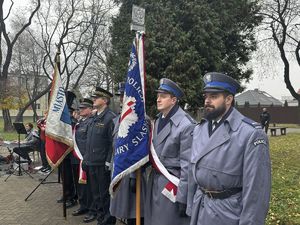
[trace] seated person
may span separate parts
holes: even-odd
[[[28,123],[24,125],[27,132],[27,134],[25,137],[24,141],[21,141],[20,144],[20,148],[18,147],[13,148],[13,152],[14,152],[19,155],[23,158],[28,161],[29,168],[32,162],[31,158],[29,156],[29,152],[35,151],[33,150],[39,147],[39,137],[37,133],[33,130],[33,125],[32,123]]]

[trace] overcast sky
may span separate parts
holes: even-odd
[[[248,65],[253,68],[254,72],[252,79],[249,83],[242,84],[246,87],[246,90],[252,90],[258,88],[263,91],[265,91],[277,99],[281,100],[282,96],[291,96],[285,85],[283,75],[283,66],[280,60],[275,60],[276,62],[272,61],[273,65],[270,65],[270,63],[265,64],[259,63],[255,63],[255,60]],[[294,62],[291,66],[290,81],[291,79],[292,84],[296,91],[300,88],[300,67]],[[24,7],[28,6],[28,0],[16,0],[14,6],[20,7],[24,9]],[[5,0],[4,3],[4,9],[8,10],[10,1]],[[258,54],[260,52],[255,53]],[[255,55],[254,53],[254,59]],[[264,76],[261,75],[264,74]]]
[[[284,67],[281,59],[277,58],[270,57],[268,63],[263,60],[259,63],[255,63],[254,59],[249,65],[254,71],[252,78],[248,83],[243,83],[247,90],[252,90],[256,88],[266,92],[281,101],[283,96],[291,96],[291,95],[285,84],[283,75],[284,71]],[[300,68],[295,61],[290,61],[290,80],[296,92],[300,89]],[[260,53],[258,50],[254,55],[256,55]]]

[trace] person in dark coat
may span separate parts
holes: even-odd
[[[86,151],[87,139],[87,133],[89,125],[91,121],[91,118],[93,106],[93,101],[85,97],[79,106],[79,112],[80,118],[78,122],[75,126],[75,141],[78,148],[82,156],[84,156]],[[77,187],[77,191],[79,204],[79,208],[72,213],[73,216],[77,216],[82,215],[88,212],[89,210],[92,199],[91,200],[92,197],[90,191],[90,187],[89,182],[87,179],[87,184],[80,184],[78,181],[79,177],[77,177],[75,181],[75,183]],[[76,169],[79,170],[78,166]]]
[[[204,110],[204,114],[205,118],[195,127],[193,134],[191,157],[191,161],[188,180],[188,203],[187,212],[191,217],[191,221],[190,225],[263,225],[268,212],[271,186],[271,167],[270,163],[268,139],[266,135],[259,124],[242,115],[233,106],[234,100],[234,96],[239,88],[239,84],[232,78],[224,74],[215,72],[204,75],[204,97],[205,101]]]
[[[185,213],[187,202],[187,177],[190,154],[192,139],[192,132],[196,122],[179,106],[179,101],[183,96],[183,92],[177,84],[169,79],[163,78],[157,91],[157,108],[160,112],[153,128],[153,142],[154,150],[161,164],[160,167],[157,159],[154,165],[147,183],[145,210],[145,225],[189,225],[190,219]],[[175,188],[172,179],[179,181]],[[154,159],[153,153],[151,152],[152,158]],[[170,190],[171,186],[175,189]],[[166,172],[163,172],[164,168]]]
[[[88,177],[92,190],[93,201],[90,208],[88,215],[84,218],[84,222],[89,222],[94,220],[97,218],[99,225],[106,225],[115,222],[115,219],[111,216],[109,212],[110,198],[109,194],[110,174],[110,167],[112,152],[112,133],[114,128],[113,119],[117,115],[109,109],[110,99],[113,95],[109,91],[105,90],[98,86],[92,96],[93,100],[93,105],[97,110],[96,114],[92,117],[91,122],[88,128],[86,152],[83,159],[83,167],[88,168]]]
[[[266,130],[265,131],[266,134],[268,131],[269,124],[271,119],[270,113],[268,112],[266,108],[263,108],[263,112],[261,113],[260,118],[262,129]]]

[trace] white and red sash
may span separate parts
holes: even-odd
[[[154,147],[152,140],[154,128],[154,126],[152,123],[152,131],[150,140],[151,140],[150,152],[149,157],[150,155],[150,160],[152,164],[153,167],[160,173],[169,181],[165,186],[162,192],[161,193],[171,201],[174,203],[176,202],[176,198],[178,185],[180,180],[179,179],[179,178],[170,173],[169,172],[162,163],[159,158]]]
[[[87,182],[87,176],[85,171],[83,171],[82,167],[82,163],[83,157],[78,147],[75,136],[76,129],[76,125],[73,132],[73,137],[74,149],[73,154],[76,158],[80,160],[79,169],[79,178],[78,183],[82,184],[86,184]]]

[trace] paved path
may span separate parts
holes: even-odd
[[[300,133],[300,128],[287,128],[287,133]]]
[[[75,205],[73,208],[67,209],[67,220],[64,219],[63,214],[62,204],[56,203],[56,201],[62,194],[62,185],[58,183],[52,184],[44,184],[40,186],[26,202],[24,200],[33,189],[39,184],[39,180],[44,178],[45,176],[38,173],[32,173],[34,179],[31,179],[26,173],[21,176],[12,175],[5,183],[4,179],[8,176],[5,172],[5,169],[9,166],[6,164],[1,164],[0,167],[1,171],[0,172],[0,225],[48,225],[83,224],[83,216],[74,217],[70,214],[79,207]],[[57,181],[57,172],[54,172],[48,177],[47,181]],[[4,148],[0,148],[0,154],[4,156],[8,155],[8,151]],[[91,225],[95,225],[97,223],[92,221]],[[38,165],[39,161],[35,164]]]
[[[62,196],[62,184],[58,183],[50,184],[42,184],[25,203],[24,200],[46,175],[44,175],[37,173],[31,173],[34,179],[30,178],[26,173],[21,176],[12,175],[5,183],[4,179],[8,176],[4,171],[10,166],[7,164],[0,164],[0,225],[69,225],[88,224],[83,222],[84,215],[75,217],[70,214],[80,206],[77,205],[67,210],[67,220],[63,216],[63,205],[56,202],[56,200]],[[51,182],[57,182],[58,178],[56,170],[48,178],[46,181]],[[6,148],[0,147],[0,155],[5,156],[9,154]],[[87,225],[97,225],[96,221],[92,222]],[[35,166],[41,165],[39,161],[35,162]],[[122,225],[118,221],[116,225]]]
[[[27,196],[39,183],[38,179],[40,175],[34,173],[34,180],[25,174],[21,176],[12,175],[5,183],[4,180],[7,176],[7,175],[0,177],[0,219],[0,225],[52,225],[75,224],[83,224],[83,216],[75,217],[71,215],[72,211],[77,209],[78,205],[67,210],[67,219],[65,220],[63,216],[62,204],[56,203],[56,200],[61,196],[62,190],[61,184],[44,184],[40,186],[26,202],[24,200]],[[49,176],[48,181],[57,181],[57,175],[55,174]],[[92,224],[97,224],[94,221]]]

